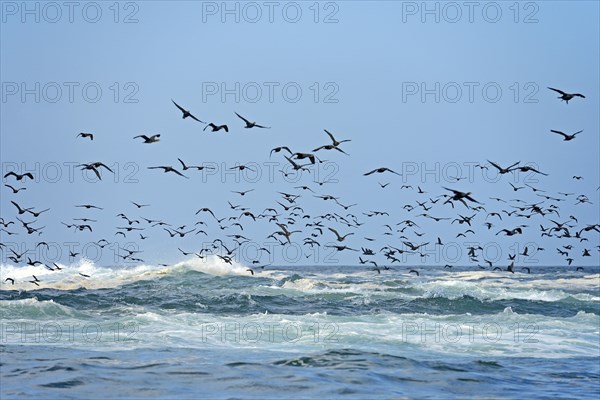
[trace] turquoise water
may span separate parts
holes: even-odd
[[[67,267],[60,278],[48,271],[37,290],[3,283],[0,290],[1,348],[0,382],[2,398],[311,398],[575,398],[594,398],[600,391],[600,276],[598,268],[578,272],[563,268],[534,267],[530,274],[459,268],[421,268],[418,277],[404,269],[376,272],[360,267],[269,267],[250,275],[245,266],[223,264],[213,259],[206,261],[192,260],[171,266],[101,267],[85,261]],[[2,266],[2,279],[12,275],[19,282],[31,274],[27,267]]]

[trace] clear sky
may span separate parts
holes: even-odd
[[[314,257],[299,256],[297,250],[312,251],[301,242],[314,231],[304,225],[323,213],[355,214],[361,226],[357,228],[326,220],[322,224],[353,235],[340,244],[356,249],[431,242],[423,249],[430,257],[407,256],[406,264],[471,264],[465,247],[477,242],[487,252],[477,260],[494,259],[496,265],[508,265],[508,253],[522,252],[525,246],[546,248],[533,256],[517,258],[518,265],[567,265],[555,248],[572,244],[571,256],[577,265],[598,265],[598,233],[584,233],[589,240],[541,238],[539,224],[549,228],[574,216],[572,233],[600,221],[599,208],[599,5],[596,1],[494,2],[264,2],[222,2],[162,1],[49,3],[1,1],[1,171],[32,172],[35,181],[4,178],[3,184],[28,188],[16,194],[1,186],[0,216],[16,223],[0,234],[0,242],[42,260],[70,263],[69,248],[105,265],[113,264],[117,247],[139,248],[139,257],[152,264],[186,259],[177,249],[196,251],[218,237],[234,248],[232,234],[242,234],[258,245],[238,251],[241,263],[250,264],[257,254],[255,247],[269,246],[267,236],[279,229],[273,220],[242,218],[243,231],[233,226],[222,231],[209,214],[195,212],[207,206],[220,218],[241,215],[226,203],[248,207],[256,216],[270,206],[280,211],[279,223],[289,216],[275,201],[286,202],[277,191],[303,195],[296,201],[311,218],[294,217],[292,245],[274,247],[271,261],[265,253],[259,263],[294,264],[358,263],[358,252],[322,250]],[[430,198],[449,193],[443,186],[470,192],[490,212],[511,211],[510,205],[490,200],[491,196],[559,206],[559,214],[522,218],[503,216],[503,221],[479,211],[466,238],[455,237],[469,227],[416,216],[425,212],[415,201],[426,202],[431,216],[453,218],[474,213],[460,204],[431,204]],[[281,153],[268,154],[273,147],[288,146],[295,152],[309,152],[330,142],[323,128],[348,141],[340,146],[349,156],[331,149],[315,153],[324,161],[301,175],[284,177],[278,170],[290,167]],[[491,160],[505,167],[519,161],[549,175],[510,173],[499,177],[493,167],[486,171],[474,166]],[[171,239],[161,227],[152,228],[139,217],[163,220],[175,227],[202,228],[208,233]],[[178,157],[191,165],[208,165],[215,170],[183,171],[189,179],[146,168],[168,164],[181,171]],[[172,99],[203,121],[229,125],[229,133],[203,131],[204,124],[182,116]],[[114,169],[114,175],[102,169],[102,182],[73,166],[99,160]],[[116,228],[128,225],[117,213],[139,220],[145,230],[115,237]],[[75,218],[93,218],[93,233],[65,228]],[[520,187],[527,183],[565,201],[545,200],[527,187],[514,192],[508,182]],[[387,235],[388,227],[410,218],[420,226]],[[51,210],[35,218],[29,213],[19,216],[11,200],[25,207]],[[586,95],[565,103],[547,86]],[[318,195],[335,195],[349,210],[294,186],[307,185]],[[15,217],[44,227],[41,234],[28,234]],[[235,112],[272,129],[246,129]],[[497,231],[512,228],[524,224],[523,234],[506,238]],[[160,134],[160,143],[144,144],[133,136]],[[34,249],[39,240],[52,243],[53,255]],[[568,143],[550,129],[571,133],[584,130]],[[336,239],[326,228],[316,239],[323,245]],[[403,175],[363,173],[386,166]],[[101,249],[91,243],[103,238],[116,243]],[[254,171],[231,171],[237,164],[249,164]],[[575,197],[584,193],[592,204],[576,204]],[[74,207],[89,202],[104,210],[88,210]],[[391,216],[365,216],[371,210],[387,211]],[[76,136],[79,132],[94,133],[94,141]],[[369,259],[386,264],[382,253]],[[591,250],[592,257],[581,258],[584,247]],[[433,246],[439,236],[448,247]],[[139,210],[130,201],[151,205]],[[402,207],[407,204],[418,207],[411,212]],[[244,196],[230,192],[252,190]],[[483,224],[492,221],[495,226],[489,230]]]

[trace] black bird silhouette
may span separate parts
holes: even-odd
[[[94,205],[88,204],[84,204],[82,205],[77,205],[74,207],[79,207],[89,209],[93,208],[97,209],[102,210],[102,208]]]
[[[171,166],[156,166],[154,167],[146,167],[149,169],[163,169],[164,173],[172,172],[187,179],[189,179],[189,178],[178,171]]]
[[[242,195],[240,196],[244,196],[247,193],[252,191],[255,189],[248,189],[250,190],[242,191],[232,191],[232,193],[236,193]]]
[[[497,164],[488,160],[489,163],[496,168],[497,168],[500,174],[505,174],[511,172],[512,168],[516,166],[516,165],[520,163],[520,161],[515,163],[510,166],[506,168],[503,168],[501,167]]]
[[[132,138],[141,138],[143,139],[145,144],[149,144],[161,141],[158,139],[161,135],[160,134],[156,134],[151,136],[142,135],[138,135]]]
[[[95,136],[91,133],[80,132],[76,137],[89,138],[93,141],[94,137]]]
[[[295,157],[295,159],[300,160],[307,158],[310,160],[311,164],[315,164],[315,160],[318,158],[313,154],[309,153],[303,153],[297,152],[292,154],[292,157]]]
[[[532,167],[528,166],[518,166],[514,168],[512,169],[514,170],[518,170],[521,172],[529,172],[529,171],[540,174],[546,176],[549,174],[543,173]]]
[[[341,149],[334,145],[328,144],[329,145],[324,145],[314,149],[313,151],[316,152],[320,150],[336,150],[344,154],[349,155]]]
[[[284,156],[286,159],[292,166],[295,171],[299,170],[303,170],[310,171],[307,167],[312,164],[306,164],[302,165],[295,163],[295,161],[290,158],[286,156]]]
[[[498,232],[496,235],[500,234],[500,233],[504,232],[506,236],[512,236],[518,234],[522,234],[522,229],[520,228],[516,228],[512,230],[504,229]]]
[[[563,136],[564,137],[563,141],[570,141],[576,138],[575,137],[575,136],[580,133],[584,131],[582,130],[576,132],[571,135],[566,134],[563,132],[555,130],[551,130],[551,132],[559,134]]]
[[[215,215],[210,209],[205,207],[206,208],[202,208],[198,210],[195,214],[196,215],[200,213],[201,212],[207,212],[211,214],[215,219],[217,219]]]
[[[573,99],[574,97],[578,97],[585,98],[585,96],[579,93],[567,93],[561,90],[549,87],[547,88],[551,90],[552,90],[562,95],[561,96],[557,97],[564,101],[568,104],[569,100]]]
[[[33,210],[33,207],[29,208],[23,208],[16,203],[17,202],[11,201],[12,204],[17,208],[18,212],[19,215],[23,214],[31,210]]]
[[[18,192],[22,190],[26,190],[26,188],[20,188],[16,189],[12,186],[7,184],[3,185],[9,188],[13,191],[13,194],[17,194]]]
[[[350,139],[348,139],[339,141],[334,138],[333,134],[332,134],[328,131],[325,128],[324,130],[328,136],[329,136],[332,141],[332,145],[335,147],[336,147],[345,142],[348,142],[352,140]]]
[[[292,154],[292,152],[288,147],[284,146],[279,146],[281,147],[276,147],[272,149],[270,153],[270,158],[273,152],[277,153],[283,150],[284,150],[288,151],[291,156]]]
[[[36,212],[29,210],[27,211],[35,217],[37,218],[40,215],[45,212],[46,212],[50,210],[48,207],[47,209],[45,209],[41,211]]]
[[[228,169],[233,170],[237,170],[242,171],[246,169],[247,169],[254,172],[255,170],[252,168],[246,165],[237,165]]]
[[[195,120],[202,123],[206,123],[197,118],[193,115],[192,115],[190,111],[186,110],[171,99],[173,103],[183,114],[182,118],[185,119],[185,118],[190,117]]]
[[[402,175],[386,167],[380,167],[368,172],[363,174],[363,176],[367,176],[372,174],[375,173],[379,173],[390,172],[400,176]]]
[[[343,236],[342,236],[334,229],[330,227],[328,229],[336,235],[336,238],[338,242],[341,242],[345,240],[346,238],[347,237],[354,234],[355,233],[351,232]]]
[[[229,132],[228,126],[224,124],[222,125],[218,125],[218,126],[213,123],[209,123],[209,124],[205,126],[204,131],[209,127],[210,127],[212,132],[216,132],[222,129],[226,131],[224,132]]]
[[[101,162],[96,162],[92,163],[86,163],[78,165],[78,167],[83,167],[80,169],[85,170],[91,170],[95,173],[99,180],[101,180],[101,176],[99,171],[98,168],[102,167],[106,169],[112,173],[115,173],[110,168]]]
[[[470,196],[472,192],[463,192],[456,190],[443,187],[445,189],[453,192],[455,194],[447,199],[444,203],[445,204],[452,201],[452,200],[456,201],[460,201],[462,203],[468,208],[470,207],[467,204],[463,199],[466,199],[470,201],[478,204],[482,204]]]
[[[255,127],[259,128],[270,129],[270,127],[265,126],[257,124],[254,122],[252,122],[242,116],[236,112],[235,113],[236,115],[246,123],[245,128],[248,129]]]
[[[9,176],[13,176],[19,181],[26,177],[30,178],[32,181],[34,178],[34,176],[30,173],[29,172],[22,174],[18,174],[13,171],[11,171],[7,173],[2,177],[6,178]]]

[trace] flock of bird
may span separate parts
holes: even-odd
[[[419,232],[421,221],[428,220],[467,228],[457,233],[454,239],[475,237],[478,229],[493,230],[496,236],[520,236],[525,231],[539,231],[540,237],[561,239],[556,249],[526,246],[520,251],[509,252],[506,260],[497,265],[485,258],[481,246],[468,246],[468,263],[475,268],[498,270],[514,273],[516,255],[526,257],[538,251],[551,251],[564,258],[566,266],[591,255],[593,245],[589,244],[590,236],[600,232],[600,223],[580,223],[576,216],[562,217],[560,204],[571,201],[574,206],[592,203],[585,194],[559,192],[549,194],[545,189],[528,184],[517,186],[508,181],[513,192],[530,192],[535,201],[527,201],[520,198],[506,199],[491,197],[492,203],[486,203],[470,192],[440,185],[439,193],[430,196],[419,186],[403,184],[399,190],[413,191],[422,200],[404,204],[397,210],[408,216],[394,224],[388,223],[390,212],[371,210],[353,213],[348,211],[359,204],[345,204],[339,196],[317,192],[316,184],[320,187],[329,182],[314,181],[293,187],[293,193],[278,192],[279,198],[262,210],[254,210],[228,200],[228,214],[218,214],[209,207],[200,207],[191,218],[202,218],[191,226],[174,224],[158,219],[128,216],[124,211],[117,215],[122,221],[116,228],[115,236],[135,235],[136,239],[145,240],[151,235],[159,235],[176,240],[187,235],[213,239],[211,244],[202,248],[184,250],[174,245],[185,256],[193,255],[201,259],[213,254],[225,263],[231,264],[242,246],[252,241],[271,240],[278,246],[284,247],[296,242],[304,249],[323,248],[333,252],[354,252],[359,263],[378,273],[393,268],[406,268],[407,272],[419,275],[417,268],[404,266],[404,257],[428,258],[427,245],[443,247],[446,240],[439,237],[425,241],[421,239],[427,232]],[[42,236],[45,226],[39,226],[37,218],[51,210],[22,205],[19,195],[28,188],[20,186],[35,177],[30,171],[22,174],[11,171],[4,175],[4,185],[13,196],[10,201],[15,214],[12,219],[0,217],[0,238],[22,234]],[[323,163],[322,154],[348,154],[342,146],[352,139],[337,140],[334,134],[325,129],[327,143],[313,146],[306,152],[293,151],[287,146],[273,147],[268,156],[282,155],[288,168],[278,171],[285,177],[293,171],[310,171],[319,163]],[[59,272],[64,269],[54,262],[50,265],[43,260],[32,260],[28,254],[36,249],[21,250],[0,242],[3,257],[18,265],[23,264]],[[549,176],[533,167],[516,162],[506,167],[488,160],[475,167],[482,169],[495,169],[500,176],[517,172]],[[190,179],[184,172],[214,168],[209,166],[188,165],[178,157],[179,166],[165,165],[146,166],[151,170],[160,170]],[[69,222],[59,221],[68,229],[93,235],[97,220],[90,217],[78,217]],[[184,119],[190,118],[213,132],[229,133],[230,129],[226,124],[206,123],[172,100]],[[325,213],[308,213],[302,200],[306,195],[331,203],[335,210]],[[101,181],[103,174],[115,172],[103,162],[79,163],[78,169],[92,171]],[[370,176],[401,176],[399,172],[387,166],[380,166],[364,172],[365,179],[374,179]],[[271,253],[271,249],[261,246],[247,271],[250,275],[270,265],[260,262],[263,253]],[[257,239],[245,237],[249,224],[263,224],[270,234]],[[140,255],[143,251],[120,248],[119,255],[122,261],[144,262]],[[372,219],[381,229],[379,238],[360,235],[361,227]],[[235,112],[245,129],[270,129]],[[138,135],[132,139],[142,139],[144,144],[160,146],[160,134]],[[89,210],[97,219],[104,207],[92,204],[76,204],[75,208]],[[560,94],[559,98],[567,103],[576,97],[586,98],[578,93],[567,93],[555,88],[548,88]],[[574,140],[582,131],[569,134],[552,129],[567,141]],[[94,133],[81,132],[75,139],[94,141]],[[136,211],[151,209],[151,205],[130,201]],[[231,192],[246,199],[255,189]],[[102,248],[110,244],[110,240],[102,238],[94,242]],[[235,165],[231,170],[253,170],[249,165]],[[33,274],[29,284],[37,286],[42,282]],[[381,191],[385,191],[392,182],[378,183]],[[34,248],[47,247],[49,243],[39,240]],[[529,273],[531,268],[523,266],[517,271]],[[70,251],[68,256],[72,260],[80,254]],[[14,284],[15,278],[7,277],[4,281]],[[456,185],[466,178],[454,177]],[[582,180],[583,176],[575,175],[573,180]],[[91,276],[79,273],[84,279]]]

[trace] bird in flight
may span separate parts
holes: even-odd
[[[79,207],[89,209],[93,208],[97,209],[102,210],[102,208],[94,205],[86,204],[82,204],[84,205],[77,205],[74,207]]]
[[[311,164],[315,164],[315,160],[318,159],[315,155],[310,153],[306,153],[296,152],[297,153],[293,153],[292,156],[293,157],[298,160],[301,160],[307,158],[310,160]],[[318,161],[321,162],[321,160]]]
[[[213,123],[208,123],[203,130],[205,131],[208,127],[210,127],[212,132],[216,132],[222,129],[226,132],[229,132],[228,126],[224,124],[222,125],[218,125],[218,126]]]
[[[281,147],[276,147],[272,149],[270,153],[270,158],[273,152],[277,153],[283,150],[284,150],[288,151],[291,156],[292,154],[292,152],[288,147],[284,146],[279,146]]]
[[[521,172],[531,172],[529,171],[536,173],[546,176],[548,176],[548,174],[541,172],[534,168],[530,166],[517,166],[512,170],[518,170]]]
[[[248,189],[250,190],[242,191],[232,191],[232,193],[236,193],[242,195],[240,196],[244,196],[247,193],[252,191],[255,189]]]
[[[147,144],[158,142],[161,140],[157,138],[161,137],[160,136],[160,134],[156,134],[149,137],[145,135],[139,135],[134,137],[134,139],[137,138],[141,138],[145,141],[143,142]]]
[[[80,132],[76,137],[89,138],[93,141],[94,137],[95,136],[91,133]]]
[[[445,204],[452,201],[452,200],[456,201],[460,201],[462,203],[468,208],[470,207],[467,204],[463,199],[466,199],[470,201],[478,204],[482,204],[471,197],[471,192],[462,192],[457,190],[446,188],[444,186],[444,189],[448,190],[454,193],[454,195],[448,198],[444,204]]]
[[[13,176],[19,181],[26,177],[30,178],[32,180],[34,179],[33,175],[29,172],[22,174],[18,174],[13,171],[11,171],[7,173],[2,177],[6,178],[9,176]]]
[[[214,167],[208,166],[195,166],[191,165],[189,166],[185,164],[182,160],[178,158],[178,160],[182,165],[182,167],[184,171],[190,169],[196,169],[200,171],[206,168],[210,169],[214,169]]]
[[[347,155],[349,154],[345,152],[341,149],[335,145],[331,144],[327,144],[329,145],[324,145],[317,148],[312,151],[315,152],[316,152],[323,149],[326,150],[332,150],[334,149],[338,151]]]
[[[372,174],[375,173],[379,173],[390,172],[400,176],[402,175],[386,167],[380,167],[368,172],[363,174],[363,176],[367,176]]]
[[[26,190],[26,188],[14,188],[13,186],[6,184],[3,186],[10,188],[13,192],[13,194],[17,194],[18,192],[22,190]]]
[[[551,90],[552,90],[562,95],[561,96],[557,97],[564,101],[568,104],[569,100],[573,99],[574,97],[578,97],[585,98],[585,96],[579,93],[567,93],[561,90],[549,87],[547,88]]]
[[[511,230],[507,229],[503,229],[496,234],[497,235],[504,232],[506,236],[512,236],[518,234],[522,234],[522,229],[518,227],[516,228]]]
[[[339,141],[335,139],[333,135],[328,131],[325,128],[324,130],[328,136],[329,136],[332,141],[332,145],[335,147],[336,147],[345,142],[348,142],[352,140],[348,139]]]
[[[295,171],[300,170],[302,170],[311,171],[306,167],[312,164],[307,164],[301,165],[296,163],[290,158],[286,156],[284,156],[292,166]]]
[[[16,203],[17,202],[11,201],[12,204],[17,208],[19,215],[23,214],[32,210],[33,210],[33,207],[29,208],[23,208]]]
[[[246,125],[245,128],[248,129],[255,127],[259,128],[270,129],[270,127],[265,126],[257,124],[255,123],[257,122],[252,122],[242,116],[236,112],[235,113],[236,115],[245,122]]]
[[[347,237],[354,234],[355,233],[351,232],[343,236],[342,236],[334,229],[330,227],[328,229],[336,235],[337,241],[341,242],[345,240],[346,238]]]
[[[189,178],[178,171],[171,166],[157,166],[153,167],[148,167],[148,169],[163,169],[164,173],[171,172],[172,172],[187,179],[189,179]]]
[[[299,232],[301,232],[300,230],[290,231],[288,230],[286,225],[285,224],[277,223],[277,227],[278,225],[281,230],[280,233],[284,236],[286,237],[288,243],[291,244],[290,238],[291,234]]]
[[[113,173],[115,172],[110,169],[110,168],[101,162],[93,162],[95,163],[82,164],[78,165],[78,167],[82,167],[82,170],[91,170],[95,173],[99,180],[101,180],[101,176],[98,170],[98,168],[103,167],[109,171]]]
[[[501,174],[505,174],[511,172],[512,168],[516,166],[516,165],[520,163],[520,161],[515,163],[508,167],[507,168],[503,168],[501,167],[497,164],[488,160],[489,163],[493,166],[498,169],[500,175]]]
[[[186,110],[171,99],[173,103],[183,114],[182,118],[185,119],[185,118],[190,117],[195,120],[202,123],[206,123],[197,118],[193,115],[192,115],[190,111]]]
[[[522,187],[518,187],[514,186],[511,182],[509,182],[510,186],[514,189],[512,190],[515,191],[515,192],[521,189],[522,189],[526,188],[524,186]]]
[[[570,141],[576,138],[575,137],[575,136],[580,133],[584,131],[582,130],[576,132],[571,135],[566,134],[563,132],[555,130],[551,130],[551,132],[559,134],[563,136],[565,138],[562,140],[566,141]]]
[[[255,170],[252,168],[246,165],[237,165],[228,169],[230,170],[237,170],[242,171],[246,169],[247,169],[254,172]]]

